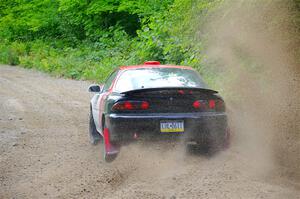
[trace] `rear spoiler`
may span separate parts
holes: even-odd
[[[217,91],[209,89],[204,88],[192,87],[160,87],[156,88],[151,88],[139,89],[131,90],[123,92],[120,93],[125,95],[141,93],[146,92],[157,91],[174,90],[182,90],[195,91],[199,91],[207,93],[215,94],[218,93]]]

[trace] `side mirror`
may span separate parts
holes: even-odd
[[[88,91],[91,92],[100,92],[102,88],[102,87],[96,84],[92,84],[91,86],[90,84]]]

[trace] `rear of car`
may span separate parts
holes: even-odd
[[[108,97],[106,107],[105,122],[110,132],[110,141],[117,142],[129,141],[139,139],[149,139],[153,140],[160,139],[183,139],[188,143],[221,145],[226,142],[227,136],[227,117],[225,111],[225,105],[223,100],[216,91],[208,89],[197,72],[190,68],[174,66],[166,66],[162,67],[146,67],[124,68],[117,77],[113,86],[111,94]]]

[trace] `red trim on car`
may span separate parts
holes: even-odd
[[[192,67],[184,66],[168,65],[161,65],[151,64],[147,64],[145,65],[140,65],[126,66],[122,66],[118,68],[121,70],[128,70],[132,69],[145,68],[179,68],[183,69],[194,70]]]

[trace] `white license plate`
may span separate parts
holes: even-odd
[[[184,121],[161,121],[160,124],[160,128],[161,132],[165,133],[180,132],[184,132]]]

